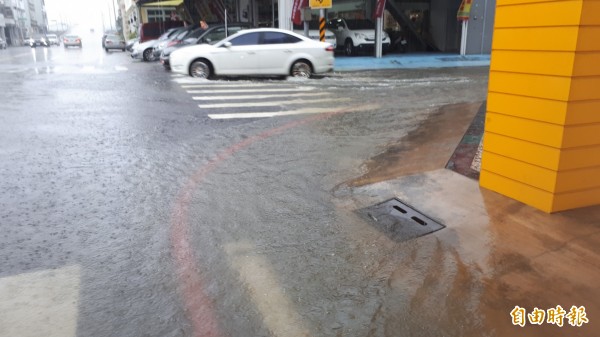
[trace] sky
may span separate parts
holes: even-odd
[[[100,30],[104,28],[110,29],[110,19],[112,19],[112,24],[114,27],[114,19],[116,8],[113,11],[113,5],[117,6],[116,0],[86,0],[82,1],[64,0],[45,0],[49,26],[51,28],[60,22],[69,23],[73,26],[77,26],[76,28],[88,30],[92,28]]]

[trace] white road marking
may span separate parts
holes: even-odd
[[[314,99],[310,100],[304,99],[288,100],[280,101],[258,102],[227,103],[209,104],[202,104],[198,107],[204,109],[209,108],[228,108],[251,107],[267,107],[284,105],[295,104],[308,104],[328,102],[335,102],[348,101],[350,98],[325,98],[321,99]]]
[[[123,66],[115,66],[115,70],[120,71],[127,71],[128,69],[127,67]]]
[[[279,85],[275,84],[252,83],[239,83],[237,84],[197,84],[185,85],[181,85],[182,88],[211,88],[213,89],[218,88],[233,87],[237,88],[242,87],[262,87],[273,86],[280,87]]]
[[[210,114],[209,113],[208,118],[215,119],[236,119],[259,118],[265,118],[281,116],[286,116],[304,114],[309,114],[328,113],[334,110],[331,108],[302,108],[304,109],[291,110],[287,111],[269,112],[259,112],[237,113]]]
[[[317,89],[314,87],[297,87],[295,88],[291,87],[289,88],[284,88],[262,89],[240,89],[208,90],[189,90],[186,92],[193,94],[202,94],[225,93],[248,93],[257,92],[261,93],[266,92],[283,92],[306,91],[311,91]]]
[[[59,269],[38,271],[0,278],[0,328],[0,335],[5,336],[35,337],[39,336],[50,337],[76,337],[81,273],[79,266],[68,266]]]
[[[262,99],[282,97],[284,95],[278,94],[274,94],[270,95],[246,95],[224,96],[194,96],[193,99],[196,100],[206,101],[219,100],[232,100],[255,99]],[[331,93],[323,92],[309,92],[305,93],[285,94],[285,97],[295,97],[318,96],[331,95]]]
[[[240,278],[240,283],[246,286],[248,294],[255,304],[258,310],[262,315],[265,325],[273,336],[278,337],[307,337],[311,335],[302,320],[302,317],[294,310],[295,306],[293,302],[286,296],[285,291],[278,282],[278,279],[271,269],[269,261],[265,258],[257,254],[253,245],[245,243],[234,243],[225,245],[225,250],[228,254],[231,265],[239,274]]]

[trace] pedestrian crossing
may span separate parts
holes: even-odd
[[[200,111],[206,112],[208,117],[216,120],[266,118],[306,114],[320,114],[334,111],[351,104],[351,98],[341,96],[339,91],[334,88],[321,86],[319,81],[306,80],[305,82],[280,80],[217,80],[211,81],[191,78],[187,76],[172,74],[172,80],[180,85],[190,96],[193,101],[198,103],[197,106]]]

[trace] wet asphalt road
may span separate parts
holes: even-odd
[[[424,122],[436,108],[449,104],[484,100],[488,69],[463,69],[338,73],[311,80],[250,79],[194,81],[167,73],[158,65],[129,60],[128,53],[102,51],[98,40],[84,39],[84,49],[44,48],[12,48],[0,52],[0,228],[0,293],[12,308],[0,307],[0,332],[1,336],[29,335],[85,336],[396,336],[396,332],[376,329],[370,323],[385,316],[381,309],[391,271],[377,269],[377,265],[393,263],[385,251],[345,233],[347,229],[369,225],[351,209],[344,209],[335,192],[340,185],[362,174],[362,163],[382,151],[387,143],[397,140]],[[311,88],[310,92],[325,92],[330,99],[311,106],[327,112],[264,118],[211,120],[207,115],[223,113],[223,108],[200,108],[183,85],[207,85],[224,88]],[[289,111],[297,108],[280,102],[266,111]],[[229,114],[249,112],[248,105],[226,109]],[[291,98],[271,97],[247,102],[282,101]]]

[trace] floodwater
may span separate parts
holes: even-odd
[[[590,335],[599,316],[597,239],[599,212],[595,209],[551,217],[479,189],[476,182],[442,168],[451,154],[450,142],[458,142],[474,112],[485,98],[486,68],[342,73],[319,79],[299,81],[252,79],[211,81],[208,85],[312,87],[348,101],[321,104],[330,112],[259,119],[216,120],[206,117],[215,110],[201,109],[181,85],[191,83],[163,71],[159,65],[130,61],[124,53],[104,53],[92,42],[89,51],[84,41],[85,59],[75,56],[78,51],[51,49],[43,67],[21,59],[2,67],[0,129],[0,225],[2,229],[0,251],[0,335],[101,336],[501,336],[512,334],[543,336],[565,332],[574,336]],[[404,199],[448,226],[439,232],[404,242],[393,241],[356,211],[394,196]],[[513,306],[548,308],[560,304],[568,311],[571,305],[586,306],[590,323],[580,328],[548,325],[515,327],[509,318]],[[409,171],[375,168],[407,165],[406,160],[415,161]],[[433,150],[435,160],[418,159]],[[33,51],[8,49],[14,55]],[[371,179],[356,185],[359,176]],[[399,154],[391,161],[386,153]]]

